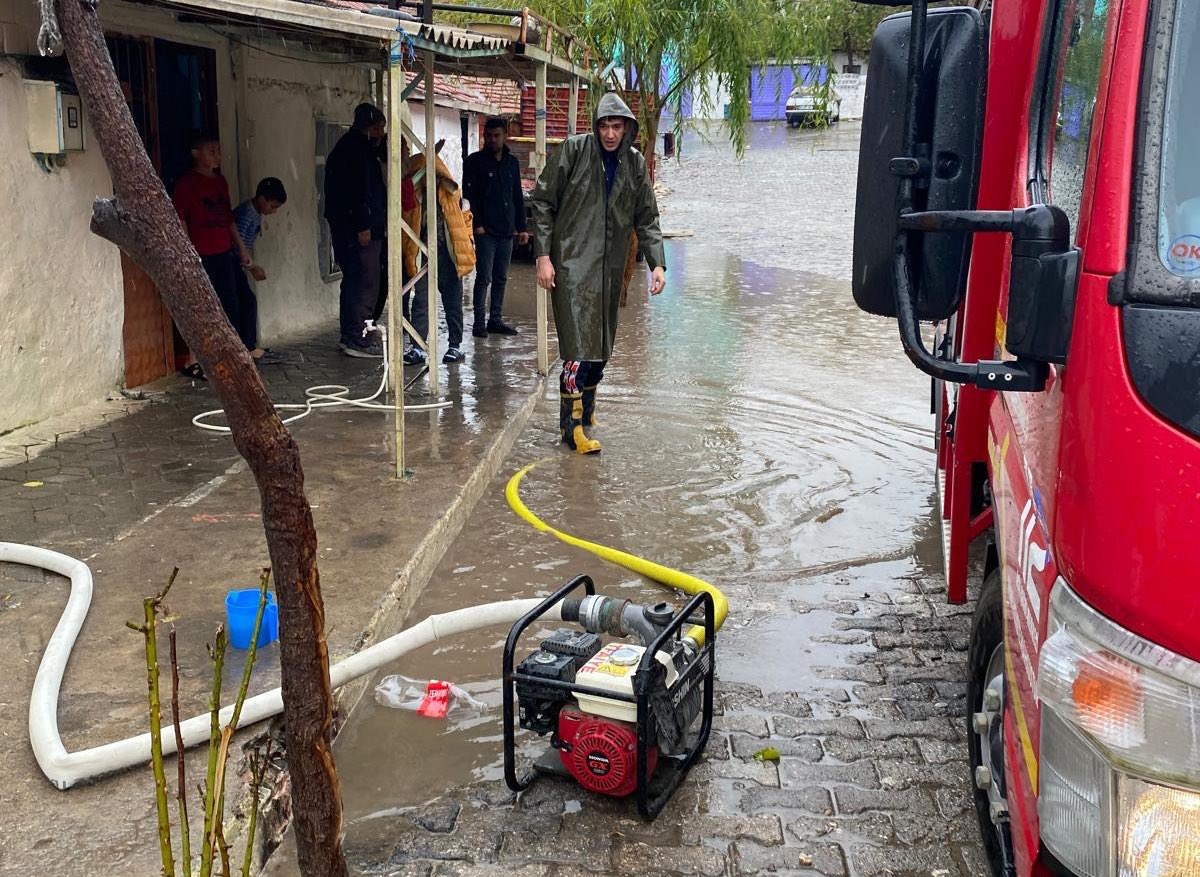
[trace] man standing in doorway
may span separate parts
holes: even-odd
[[[651,275],[650,293],[657,295],[665,287],[665,259],[656,198],[645,160],[634,146],[638,130],[637,119],[617,94],[609,92],[600,100],[591,134],[573,136],[562,143],[550,158],[531,197],[539,285],[551,292],[563,371],[560,378],[560,426],[563,442],[580,454],[598,453],[601,444],[583,431],[595,423],[595,396],[614,345],[628,242],[635,231]]]
[[[386,121],[382,112],[372,104],[362,103],[355,109],[353,127],[338,142],[327,158],[325,174],[325,217],[330,225],[335,258],[343,273],[340,294],[340,348],[348,357],[381,358],[382,351],[379,345],[363,338],[364,322],[374,316],[380,295],[381,260],[387,224],[387,192],[378,147],[385,135]]]
[[[485,125],[485,148],[468,156],[464,165],[463,194],[470,203],[475,223],[474,230],[477,264],[473,295],[473,336],[484,339],[488,334],[515,335],[517,330],[503,321],[502,308],[514,241],[523,246],[528,243],[524,198],[521,185],[521,171],[519,162],[506,145],[507,125],[502,118],[490,118]],[[491,294],[490,315],[486,317],[489,286]]]

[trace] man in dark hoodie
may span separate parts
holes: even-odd
[[[386,119],[378,107],[363,102],[355,110],[353,127],[341,138],[327,157],[325,173],[325,217],[330,225],[335,258],[343,273],[340,296],[340,348],[348,357],[379,358],[383,353],[378,344],[367,342],[363,337],[364,322],[373,317],[380,297],[381,257],[387,225],[387,194],[381,162],[379,145],[385,136]]]
[[[633,145],[638,131],[637,119],[617,94],[609,92],[600,99],[592,134],[572,136],[559,146],[543,171],[530,200],[534,223],[538,284],[551,293],[563,370],[560,379],[560,428],[563,442],[580,454],[598,453],[601,444],[583,431],[595,424],[595,396],[614,345],[626,257],[631,233],[635,231],[651,275],[650,293],[659,294],[665,285],[665,260],[657,203],[645,159]]]

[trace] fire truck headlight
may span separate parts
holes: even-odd
[[[1041,650],[1038,683],[1038,699],[1080,731],[1116,766],[1181,785],[1200,784],[1200,665],[1128,632],[1083,603],[1061,579],[1052,593],[1048,637]]]
[[[1052,594],[1047,636],[1039,658],[1038,695],[1041,707],[1039,816],[1043,841],[1065,867],[1084,877],[1178,877],[1200,874],[1200,793],[1187,787],[1200,787],[1200,665],[1123,629],[1087,605],[1060,578]]]
[[[1121,776],[1119,780],[1119,844],[1118,877],[1183,877],[1200,873],[1200,793],[1150,783],[1134,778]]]

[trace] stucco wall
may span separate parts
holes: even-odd
[[[462,182],[462,141],[461,116],[458,110],[438,106],[435,115],[435,139],[446,139],[440,156],[457,181]],[[425,102],[411,101],[409,105],[412,116],[414,132],[423,137],[425,131],[424,110]],[[477,116],[472,115],[468,124],[468,152],[479,150],[479,124]]]
[[[71,153],[62,169],[49,173],[41,170],[30,153],[26,136],[27,112],[20,67],[13,59],[0,58],[0,337],[0,434],[102,396],[117,386],[123,371],[121,343],[122,291],[118,250],[89,231],[91,204],[95,195],[112,193],[109,179],[91,130],[85,126],[85,153]]]
[[[102,397],[123,383],[123,291],[118,249],[89,233],[91,199],[111,193],[111,184],[90,130],[85,130],[86,152],[69,156],[65,168],[48,175],[36,166],[25,141],[25,101],[18,60],[0,56],[0,378],[0,433]],[[107,33],[159,37],[216,50],[219,132],[225,147],[224,172],[236,202],[252,195],[256,182],[265,175],[282,178],[290,197],[282,211],[267,220],[255,252],[269,279],[257,285],[261,340],[266,344],[297,331],[337,320],[339,282],[322,279],[318,257],[319,227],[315,153],[317,120],[349,123],[356,104],[371,97],[371,70],[365,65],[318,63],[297,44],[271,44],[266,51],[235,43],[206,28],[181,23],[161,9],[111,0],[100,7]],[[447,140],[442,155],[456,177],[462,179],[462,132],[458,110],[437,108],[436,135]],[[35,5],[0,3],[5,41],[31,46],[36,29]],[[412,102],[414,129],[423,133],[423,103]],[[478,149],[478,120],[471,117],[468,150]]]
[[[244,166],[245,198],[252,195],[258,180],[269,175],[282,179],[289,199],[281,211],[265,220],[263,233],[255,247],[255,257],[269,275],[266,281],[256,284],[261,343],[272,344],[274,338],[336,319],[338,308],[338,283],[323,280],[317,255],[319,224],[315,161],[317,120],[350,124],[355,106],[369,97],[370,71],[364,67],[327,64],[306,64],[247,49],[241,53],[246,73],[245,112],[238,124]]]

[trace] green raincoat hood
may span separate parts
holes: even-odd
[[[599,145],[599,123],[603,118],[616,117],[628,119],[630,123],[628,127],[620,148],[624,148],[636,142],[639,129],[639,123],[637,117],[619,95],[615,92],[607,92],[602,97],[598,105],[593,124],[593,132],[596,136]]]

